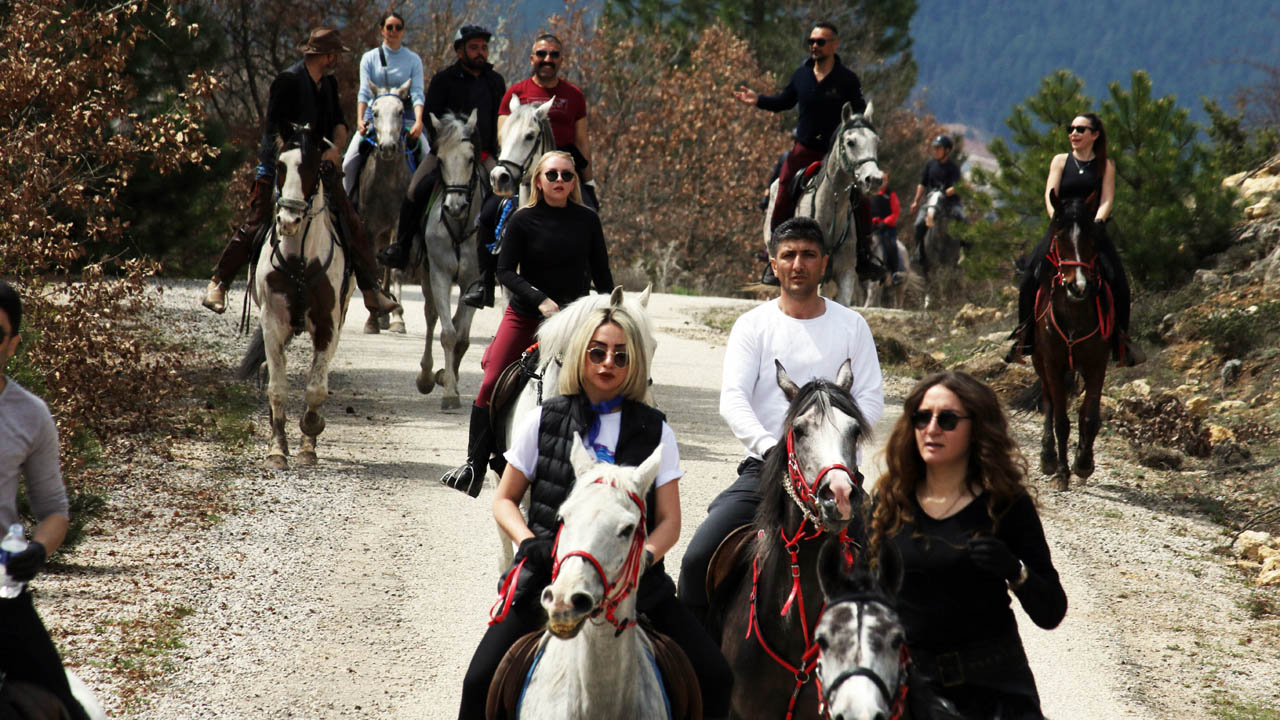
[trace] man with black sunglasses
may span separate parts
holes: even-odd
[[[456,33],[453,46],[459,60],[434,75],[428,85],[425,100],[425,112],[442,119],[448,111],[465,118],[474,110],[476,114],[476,128],[472,139],[484,170],[480,175],[486,182],[498,156],[497,117],[499,103],[506,89],[505,80],[487,60],[491,33],[485,28],[474,25],[464,25]],[[382,250],[377,258],[388,267],[402,270],[406,267],[413,238],[418,235],[431,193],[438,180],[438,160],[433,153],[426,157],[414,173],[401,208],[395,242]],[[426,127],[431,146],[435,145],[434,129],[429,122]]]
[[[849,392],[871,427],[883,413],[883,383],[874,341],[866,320],[857,312],[817,294],[829,260],[823,229],[813,218],[799,217],[787,220],[776,228],[769,241],[770,262],[780,283],[781,296],[744,313],[733,325],[725,350],[719,412],[744,447],[745,457],[737,468],[738,478],[709,505],[707,519],[700,525],[683,556],[678,595],[694,614],[705,621],[707,613],[706,571],[714,551],[734,529],[752,522],[762,497],[758,487],[765,455],[776,451],[789,403],[776,381],[775,359],[781,362],[791,377],[800,385],[816,378],[833,378],[846,358],[851,361],[853,384]]]
[[[811,57],[794,72],[788,85],[778,95],[761,95],[744,86],[733,93],[740,102],[778,113],[798,106],[797,126],[794,131],[795,143],[781,164],[777,194],[770,222],[771,229],[791,217],[794,211],[788,180],[797,172],[824,158],[841,121],[841,111],[846,102],[851,103],[855,113],[862,113],[866,107],[859,78],[852,70],[843,64],[837,52],[838,40],[836,26],[825,21],[816,24],[807,37],[805,44]]]

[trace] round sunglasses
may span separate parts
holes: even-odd
[[[618,368],[626,368],[629,362],[628,354],[626,350],[608,350],[602,347],[591,347],[586,352],[587,358],[594,364],[599,365],[603,364],[608,356],[612,355],[614,365]]]
[[[544,172],[544,176],[548,181],[553,182],[561,181],[568,182],[572,181],[575,176],[574,172],[570,170],[563,170],[551,169]]]
[[[959,421],[971,417],[960,415],[952,410],[943,410],[936,413],[928,410],[917,410],[911,414],[911,421],[914,427],[918,430],[926,429],[935,418],[940,429],[944,431],[953,431],[957,426]]]
[[[384,26],[387,31],[396,32],[402,31],[404,28],[404,24],[393,23],[389,23]]]

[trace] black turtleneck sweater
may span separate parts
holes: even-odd
[[[515,312],[527,317],[540,317],[538,306],[548,296],[562,308],[588,293],[593,285],[597,292],[608,293],[614,288],[600,221],[593,210],[572,202],[560,209],[540,201],[536,206],[515,211],[509,219],[497,264],[497,279],[514,294],[509,303]]]

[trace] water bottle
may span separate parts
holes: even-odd
[[[9,557],[13,554],[19,553],[26,549],[28,545],[23,527],[19,522],[10,526],[7,534],[0,543],[0,563],[7,565]],[[26,583],[14,580],[5,572],[3,576],[3,580],[0,584],[0,598],[12,599],[20,595]]]

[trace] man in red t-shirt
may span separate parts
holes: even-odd
[[[584,182],[590,180],[589,164],[591,152],[588,136],[588,123],[585,97],[579,88],[558,76],[564,58],[563,45],[555,35],[543,34],[536,39],[530,56],[531,76],[509,86],[500,103],[498,121],[499,135],[510,110],[509,106],[512,96],[519,97],[521,104],[542,103],[554,98],[549,118],[557,148],[573,155],[578,171]],[[582,185],[585,194],[587,187]]]

